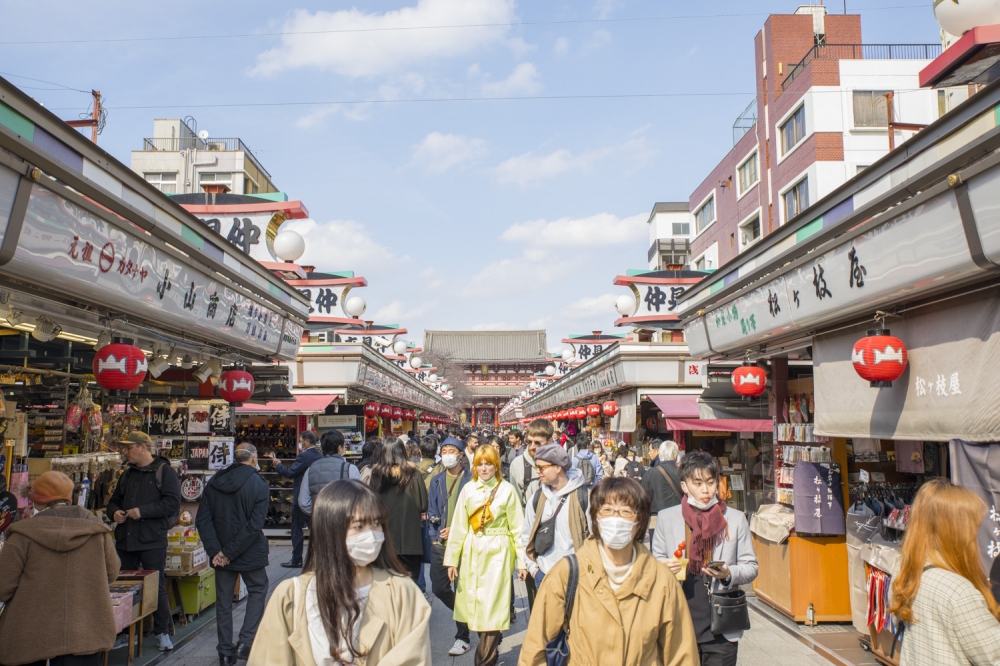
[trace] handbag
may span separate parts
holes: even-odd
[[[470,527],[474,533],[481,534],[485,528],[494,518],[490,506],[501,484],[497,483],[486,502],[472,512],[469,516]]]
[[[565,611],[564,622],[557,636],[547,643],[545,650],[546,666],[568,666],[570,654],[568,640],[570,619],[572,614],[578,582],[578,557],[574,554],[566,556],[570,568],[565,597]]]
[[[705,584],[709,599],[711,612],[711,632],[718,635],[749,630],[750,624],[746,594],[741,590],[735,590],[730,592],[713,594],[711,582],[713,578],[705,575]]]

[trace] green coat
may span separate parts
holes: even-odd
[[[495,477],[488,482],[472,481],[464,486],[456,502],[456,509],[443,562],[446,567],[458,567],[459,573],[455,602],[454,617],[456,621],[466,622],[473,631],[506,631],[510,626],[511,577],[515,569],[526,569],[526,559],[520,536],[523,522],[523,510],[512,485],[503,480],[491,505],[494,519],[480,535],[470,530],[468,516],[487,501],[497,481]]]

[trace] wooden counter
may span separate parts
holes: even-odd
[[[759,564],[759,574],[753,585],[757,597],[797,622],[807,622],[810,603],[815,610],[815,622],[851,622],[850,587],[848,576],[846,538],[842,536],[826,537],[791,537],[782,545],[753,536],[754,547]]]

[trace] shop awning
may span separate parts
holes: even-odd
[[[664,418],[666,429],[675,430],[727,431],[732,432],[772,432],[773,426],[771,419],[709,419],[687,418]]]
[[[700,410],[698,402],[699,396],[695,394],[681,395],[650,395],[649,397],[660,410],[666,418],[676,417],[679,418],[689,418],[698,419],[700,415]]]
[[[296,396],[294,401],[269,402],[262,404],[245,404],[237,408],[237,414],[322,414],[328,406],[338,398],[340,394],[301,394]]]

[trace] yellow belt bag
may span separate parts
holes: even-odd
[[[494,516],[491,510],[490,506],[499,488],[499,482],[492,491],[487,501],[482,505],[473,511],[469,516],[469,521],[472,531],[477,534],[481,534],[488,524],[493,521]]]

